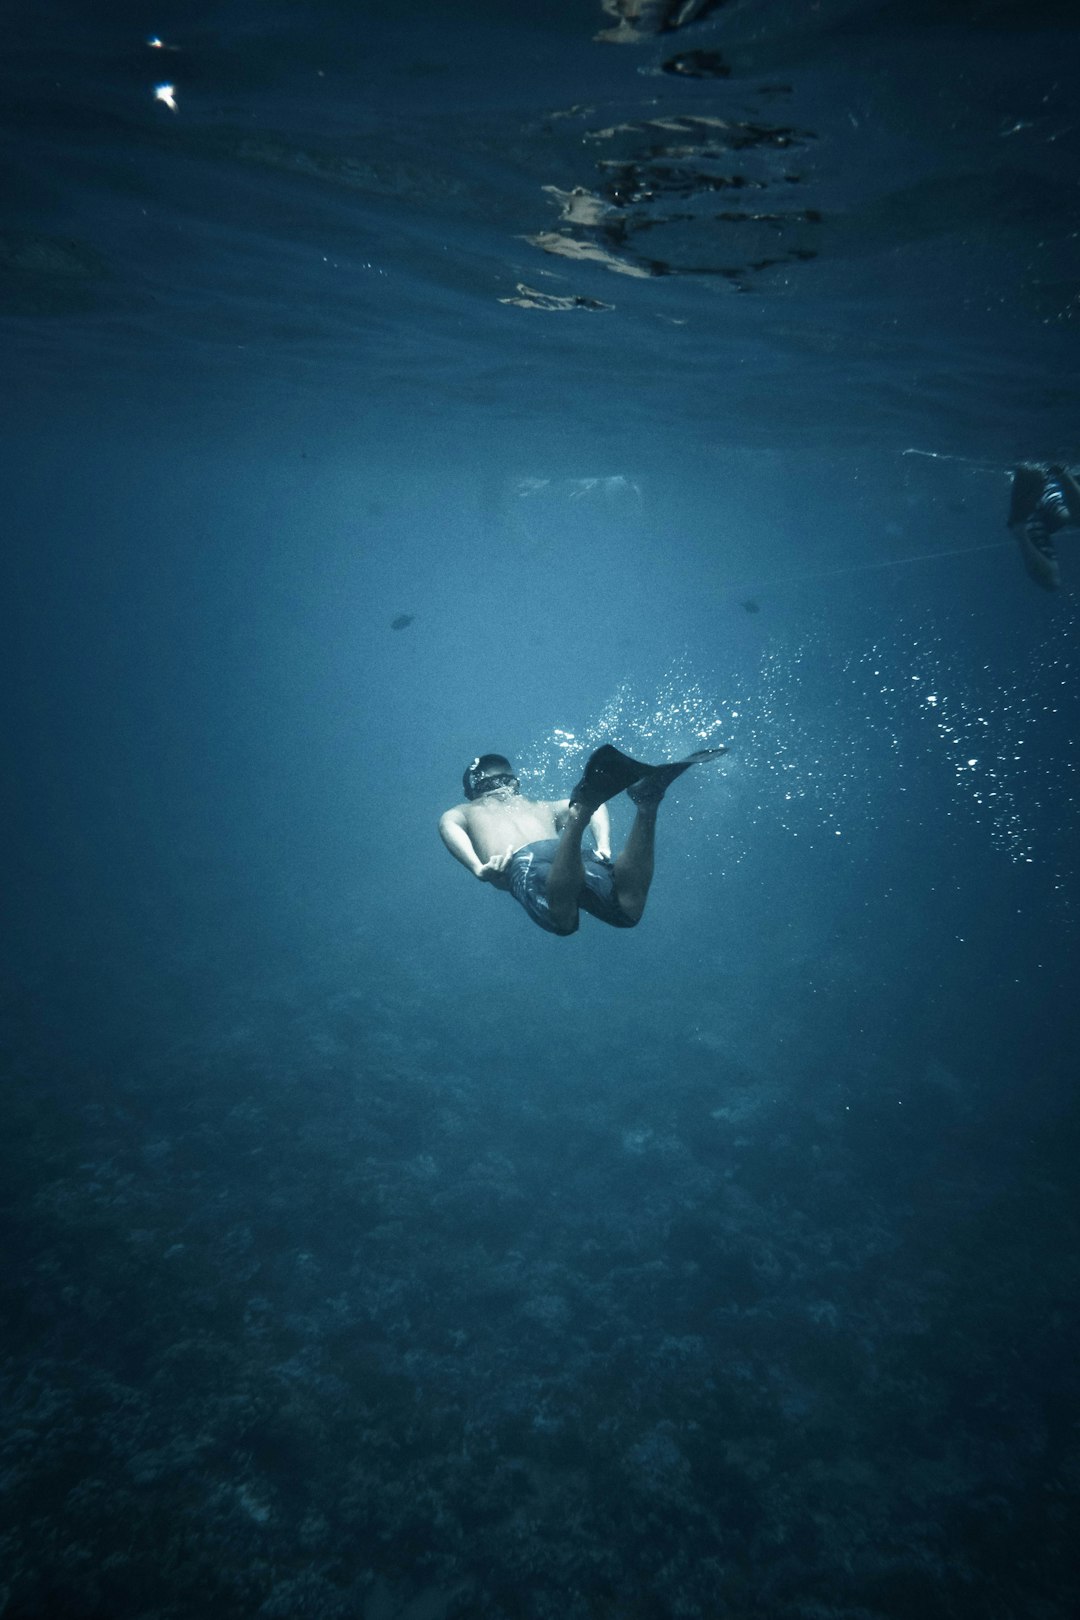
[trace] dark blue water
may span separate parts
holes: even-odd
[[[1059,4],[613,5],[467,6],[17,6],[4,62],[0,317],[3,352],[3,1128],[0,1134],[0,1616],[70,1620],[1065,1620],[1076,1613],[1078,1113],[1080,539],[1063,531],[1059,593],[1031,584],[1005,524],[1013,464],[1078,457],[1076,19]],[[449,858],[436,829],[477,752],[507,753],[533,797],[563,797],[601,741],[658,762],[723,741],[725,760],[679,779],[659,812],[656,877],[641,926],[555,938]]]

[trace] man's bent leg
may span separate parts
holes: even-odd
[[[613,864],[613,881],[620,908],[632,921],[637,922],[643,913],[654,871],[654,844],[656,820],[656,805],[639,807],[625,846]]]
[[[582,804],[572,804],[547,879],[545,890],[551,922],[561,931],[571,932],[578,924],[578,898],[586,879],[581,853],[582,838],[591,818],[591,810]]]

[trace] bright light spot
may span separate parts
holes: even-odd
[[[174,112],[178,111],[175,99],[175,86],[171,84],[163,84],[155,87],[154,95],[156,100],[161,102]]]
[[[146,43],[151,48],[161,49],[164,48],[163,42],[158,36],[148,38]]]
[[[968,767],[972,767],[976,766],[978,762],[976,758],[972,758],[967,760]]]

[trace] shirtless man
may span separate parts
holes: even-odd
[[[643,913],[652,877],[656,813],[668,785],[688,767],[726,752],[723,747],[702,751],[672,765],[650,767],[605,744],[590,757],[583,776],[568,799],[553,801],[525,799],[509,760],[495,753],[477,757],[465,770],[462,783],[467,801],[443,813],[438,831],[451,854],[477,878],[512,894],[541,928],[562,936],[577,932],[580,908],[616,928],[635,927]],[[613,862],[610,853],[610,819],[605,804],[625,789],[638,810],[626,846]],[[596,850],[582,849],[583,835],[591,826]]]

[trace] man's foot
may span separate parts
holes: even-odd
[[[583,776],[570,794],[570,805],[582,805],[592,813],[602,804],[614,797],[651,770],[649,766],[633,759],[610,745],[603,745],[592,754],[587,762]]]
[[[684,760],[666,765],[649,768],[648,773],[628,787],[627,795],[640,809],[658,806],[672,782],[693,765],[702,763],[725,754],[728,750],[722,745],[717,747],[696,752]]]

